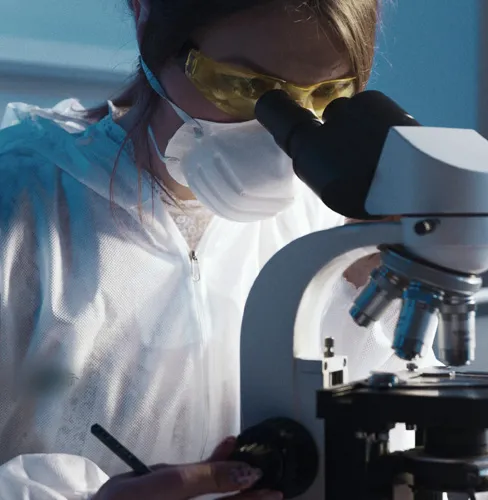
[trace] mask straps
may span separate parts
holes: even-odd
[[[159,158],[162,163],[165,163],[169,161],[175,160],[171,157],[170,157],[163,155],[159,148],[159,147],[155,138],[153,130],[151,126],[149,126],[148,129],[148,133],[157,154]]]
[[[193,130],[195,138],[199,138],[203,136],[203,131],[201,125],[194,119],[171,101],[157,79],[145,63],[141,56],[140,60],[141,66],[152,89],[162,98],[168,102],[179,117],[186,123],[193,123]],[[149,125],[148,130],[149,136],[152,142],[156,152],[161,162],[164,163],[169,174],[175,181],[184,186],[188,186],[185,177],[182,172],[179,160],[177,158],[165,156],[160,150],[154,135],[153,129]]]
[[[201,137],[203,133],[201,125],[193,118],[171,101],[167,95],[165,91],[158,80],[149,68],[141,57],[139,59],[142,68],[149,84],[154,91],[170,105],[183,122],[188,123],[193,123],[193,130],[196,138]]]
[[[177,158],[163,155],[156,141],[152,127],[149,126],[148,130],[149,136],[153,144],[155,150],[161,162],[165,165],[168,172],[171,177],[182,186],[189,187],[186,179],[181,170],[180,160]]]

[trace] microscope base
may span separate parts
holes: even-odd
[[[421,373],[373,374],[369,380],[319,391],[317,395],[318,418],[325,419],[325,484],[327,500],[335,500],[341,498],[367,500],[394,498],[393,485],[401,483],[410,486],[416,499],[436,499],[441,492],[475,492],[488,490],[488,373],[463,373],[444,368],[437,368]],[[416,429],[417,447],[413,450],[389,454],[388,449],[388,433],[398,423],[406,424],[408,429]],[[347,456],[343,450],[350,450]]]

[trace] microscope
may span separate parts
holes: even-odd
[[[308,500],[390,500],[395,499],[440,500],[445,492],[460,492],[474,499],[477,492],[488,491],[488,374],[463,370],[475,358],[476,295],[483,283],[479,275],[488,270],[488,141],[473,130],[423,127],[393,101],[378,91],[368,91],[332,102],[320,120],[276,89],[264,95],[256,104],[256,117],[293,161],[295,173],[329,208],[348,218],[370,221],[313,233],[292,242],[271,258],[256,280],[246,303],[241,334],[241,397],[242,431],[234,457],[261,468],[264,476],[255,487],[282,491],[284,497]],[[367,328],[385,314],[393,303],[401,304],[391,350],[405,366],[400,372],[373,372],[365,379],[348,381],[348,358],[334,351],[334,332],[328,332],[323,342],[322,360],[295,358],[295,337],[317,330],[321,270],[344,265],[343,255],[352,255],[362,247],[368,255],[380,251],[381,263],[349,309],[354,323]],[[410,450],[390,451],[390,433],[399,423],[416,435]],[[430,332],[436,332],[438,355],[443,366],[418,368],[431,343]],[[389,216],[400,216],[397,222],[385,222]]]

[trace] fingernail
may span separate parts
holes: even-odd
[[[230,477],[233,483],[234,483],[243,489],[249,487],[250,487],[262,477],[262,472],[258,469],[253,468],[246,466],[242,466],[234,468],[230,471]]]
[[[223,444],[228,445],[233,444],[238,440],[234,437],[229,437],[224,440]]]

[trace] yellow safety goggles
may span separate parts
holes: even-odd
[[[197,50],[191,49],[185,62],[185,73],[188,78],[203,95],[218,108],[227,114],[240,120],[251,120],[255,118],[254,110],[257,100],[269,90],[280,89],[288,93],[297,103],[313,112],[318,118],[322,118],[324,110],[334,99],[341,97],[352,97],[356,92],[356,78],[352,77],[326,81],[309,86],[299,86],[277,78],[257,73],[228,64],[215,61],[207,57]]]

